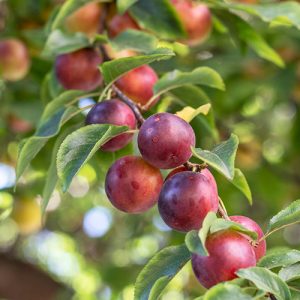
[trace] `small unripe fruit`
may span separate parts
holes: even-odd
[[[195,146],[195,135],[191,126],[185,121],[176,115],[168,113],[159,113],[154,115],[153,115],[146,120],[141,127],[138,137],[138,146],[143,158],[148,162],[154,166],[161,169],[171,169],[179,166],[186,162],[192,156],[191,146]]]
[[[91,48],[85,48],[69,53],[60,55],[56,58],[55,65],[55,72],[58,80],[62,85],[65,89],[69,89],[89,91],[94,89],[101,85],[102,81],[102,77],[98,67],[103,61],[102,54]]]
[[[242,225],[249,230],[256,232],[258,235],[258,240],[264,236],[264,234],[262,230],[258,224],[256,222],[249,218],[244,216],[230,216],[230,219],[233,221]],[[256,256],[257,261],[266,254],[266,242],[265,240],[261,240],[258,245],[253,246],[254,251]],[[249,237],[245,235],[245,237],[249,239]]]
[[[30,66],[30,60],[28,52],[26,47],[20,40],[14,39],[6,39],[0,41],[0,77],[6,80],[12,81],[16,81],[20,80],[25,77],[29,70]]]
[[[129,213],[139,213],[144,212],[156,204],[163,182],[162,176],[159,170],[146,162],[141,157],[135,156],[127,156],[117,160],[110,168],[106,176],[105,185],[106,194],[113,205],[120,210]]]
[[[209,9],[206,5],[197,3],[193,1],[189,0],[171,0],[183,24],[183,26],[187,33],[187,39],[185,42],[190,45],[195,45],[200,43],[204,41],[209,35],[211,31],[212,26],[212,22],[211,13]]]
[[[204,219],[209,212],[217,212],[218,208],[218,193],[215,185],[203,174],[189,171],[184,171],[174,175],[165,182],[159,197],[158,206],[161,217],[167,225],[176,230],[186,232],[194,229],[197,230],[201,228]]]
[[[12,217],[19,227],[20,233],[25,234],[29,234],[33,233],[37,231],[41,228],[42,224],[41,211],[40,207],[34,199],[24,199],[16,201],[12,212]]]
[[[113,99],[105,101],[96,104],[89,112],[86,118],[86,125],[95,124],[111,124],[121,126],[127,126],[131,129],[135,129],[136,125],[136,119],[134,114],[130,107],[118,99]],[[106,143],[101,147],[102,150],[114,152],[126,146],[132,140],[133,134],[125,133],[113,138]]]
[[[127,13],[124,13],[126,14],[120,15],[116,14],[109,20],[107,25],[108,29],[108,33],[111,38],[112,38],[118,35],[122,32],[126,30],[131,29],[139,30],[140,28],[134,19]]]
[[[84,33],[89,36],[92,36],[102,31],[100,19],[101,21],[102,7],[97,3],[93,2],[87,4],[83,6],[68,17],[67,18],[65,24],[67,30],[71,32],[80,32]]]
[[[153,88],[155,84],[158,80],[158,77],[154,70],[148,65],[143,66],[139,67],[130,71],[124,75],[119,79],[116,82],[117,87],[125,94],[135,102],[144,105],[148,102],[153,95]],[[151,108],[160,99],[158,98],[152,103]]]
[[[237,277],[236,273],[239,269],[251,267],[256,265],[256,259],[254,251],[248,240],[242,235],[234,231],[227,230],[225,231],[220,231],[208,236],[205,244],[209,254],[209,256],[202,256],[197,254],[193,254],[192,259],[192,266],[195,274],[198,280],[204,287],[209,288],[221,282],[231,280]]]

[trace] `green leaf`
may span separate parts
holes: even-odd
[[[127,131],[128,128],[124,126],[117,126],[106,124],[98,124],[94,125],[89,125],[79,129],[67,136],[67,137],[61,145],[57,155],[57,165],[58,175],[61,181],[63,191],[67,190],[73,178],[84,164],[98,151],[100,147],[113,137]]]
[[[117,5],[118,13],[121,14],[125,13],[132,5],[138,1],[139,0],[117,0]]]
[[[209,212],[203,221],[203,223],[201,228],[199,232],[194,230],[187,233],[185,239],[185,243],[187,247],[191,253],[196,253],[203,256],[207,256],[208,254],[205,244],[207,236],[210,230],[211,225],[217,220],[217,217],[215,213],[211,212]]]
[[[300,279],[300,263],[295,263],[297,264],[290,265],[281,269],[278,274],[281,279],[287,282],[288,281],[297,280],[295,279]]]
[[[283,227],[300,222],[300,200],[295,200],[297,201],[292,202],[289,206],[281,211],[273,217],[272,218],[269,223],[268,228],[268,232],[280,229]]]
[[[253,201],[252,200],[252,194],[246,178],[240,169],[236,168],[235,169],[234,178],[230,182],[242,192],[246,197],[251,205],[252,205]]]
[[[257,288],[266,292],[271,293],[279,300],[291,300],[291,295],[289,289],[285,282],[277,275],[267,269],[259,267],[253,267],[246,269],[242,269],[236,272],[239,277],[244,278],[252,282]]]
[[[165,48],[158,48],[158,49],[146,55],[142,55],[117,59],[101,64],[100,68],[104,78],[106,84],[110,84],[117,79],[122,75],[127,72],[133,69],[143,65],[152,63],[152,62],[170,58],[175,55],[173,51],[169,49]]]
[[[192,256],[184,244],[179,246],[174,246],[168,247],[158,252],[147,264],[142,270],[138,276],[135,285],[134,300],[157,300],[159,295],[166,286],[187,262]]]
[[[138,22],[141,27],[145,29],[153,32],[160,37],[166,39],[174,39],[183,38],[187,35],[180,20],[175,10],[171,4],[169,0],[140,0],[130,8],[130,12],[133,16]]]
[[[228,140],[223,142],[215,147],[212,151],[204,150],[200,148],[192,148],[193,155],[197,158],[203,161],[215,169],[226,177],[230,180],[233,180],[235,171],[234,165],[236,153],[239,141],[236,135],[232,134]]]
[[[208,67],[199,67],[190,72],[182,72],[177,70],[170,72],[166,74],[155,84],[154,89],[154,94],[153,99],[164,93],[170,90],[177,88],[181,86],[195,84],[203,85],[222,90],[225,90],[225,86],[223,81],[220,75],[214,70]]]
[[[207,115],[209,112],[211,108],[211,104],[205,104],[203,105],[202,105],[196,109],[193,108],[189,106],[184,107],[183,109],[177,112],[176,111],[176,115],[183,119],[187,122],[190,123],[194,118],[200,114]]]
[[[139,52],[148,53],[155,50],[157,48],[158,44],[158,40],[154,35],[138,30],[129,29],[129,30],[124,31],[121,33],[116,37],[109,42],[116,51],[120,51],[126,49],[134,50],[135,51]]]
[[[256,232],[249,230],[242,225],[232,221],[218,218],[220,219],[216,219],[210,228],[210,233],[214,233],[222,230],[226,230],[230,229],[247,235],[253,239],[253,240],[257,240],[258,236]]]
[[[243,291],[240,287],[230,283],[222,283],[213,287],[207,291],[203,298],[203,300],[250,300],[253,298],[252,297],[243,292]]]
[[[243,41],[251,48],[261,57],[275,64],[280,67],[284,67],[284,62],[276,51],[271,48],[266,42],[260,34],[246,22],[240,18],[236,17],[233,22],[237,29],[240,40]]]
[[[226,7],[235,9],[241,11],[243,11],[256,16],[262,19],[263,21],[273,23],[280,24],[285,26],[288,25],[292,25],[300,29],[300,7],[299,3],[292,1],[287,2],[273,3],[258,5],[251,5],[235,4],[233,3],[229,4],[225,4]]]
[[[48,38],[43,51],[42,54],[44,56],[56,56],[62,54],[71,52],[90,46],[90,42],[86,35],[82,33],[78,32],[73,34],[69,34],[65,33],[60,30],[56,30],[52,32]]]
[[[280,251],[276,251],[261,258],[258,264],[261,268],[262,267],[270,269],[277,267],[283,267],[300,262],[300,251],[296,250],[284,250]]]
[[[66,18],[78,9],[87,4],[91,2],[106,2],[104,1],[98,0],[100,1],[92,0],[68,0],[64,2],[60,9],[54,17],[51,24],[51,30],[53,30],[57,29],[63,25]]]

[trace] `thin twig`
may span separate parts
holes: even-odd
[[[143,123],[145,120],[142,115],[140,110],[139,106],[135,103],[128,97],[119,89],[113,84],[112,87],[113,90],[117,95],[120,99],[122,101],[128,105],[132,110],[134,113],[137,120],[138,126],[139,129]]]
[[[219,202],[218,211],[219,213],[222,217],[223,218],[227,220],[231,220],[230,219],[228,215],[227,211],[221,198],[219,196],[218,199],[219,197]]]

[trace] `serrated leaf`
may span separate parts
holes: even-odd
[[[85,126],[68,135],[60,147],[57,156],[57,169],[59,178],[62,184],[63,191],[67,190],[73,178],[84,164],[98,151],[100,147],[113,137],[127,131],[129,129],[125,126],[117,126],[106,124],[97,124]]]
[[[183,109],[177,112],[176,111],[176,115],[183,119],[187,122],[190,123],[197,115],[202,114],[206,116],[209,112],[211,108],[211,104],[205,104],[195,109],[189,106],[184,107]]]
[[[138,30],[129,29],[129,30],[124,31],[121,33],[116,37],[109,42],[116,51],[120,51],[126,49],[134,50],[135,51],[145,53],[149,53],[157,48],[159,40],[153,35],[149,33]]]
[[[203,222],[201,229],[198,231],[194,230],[187,233],[185,239],[185,243],[187,247],[191,253],[195,253],[203,256],[207,256],[208,252],[205,246],[207,236],[210,230],[211,225],[217,220],[217,217],[215,213],[211,212],[209,212],[206,216]]]
[[[257,240],[258,236],[256,232],[249,230],[242,225],[238,223],[228,220],[222,219],[218,219],[214,221],[214,222],[210,227],[210,233],[214,233],[222,230],[226,230],[230,229],[247,235],[253,239],[253,240]]]
[[[68,0],[63,3],[63,4],[59,10],[53,18],[53,19],[50,26],[51,30],[53,30],[57,29],[63,25],[66,18],[78,9],[87,4],[91,2],[105,2],[105,0],[101,1],[102,0]]]
[[[238,286],[234,285],[230,283],[222,283],[213,287],[207,291],[203,298],[203,300],[250,300],[253,298],[252,297],[243,292],[243,290]]]
[[[267,269],[259,267],[254,267],[246,269],[241,269],[235,273],[240,277],[244,278],[250,281],[259,289],[272,294],[279,300],[291,300],[291,295],[289,289],[285,282],[277,275]]]
[[[239,141],[236,135],[232,134],[228,140],[223,142],[215,147],[212,151],[204,150],[200,148],[192,148],[193,155],[197,158],[203,161],[215,169],[226,177],[230,180],[233,180],[235,170],[234,165],[236,153]]]
[[[242,192],[242,193],[246,196],[251,206],[253,202],[252,199],[252,194],[246,178],[240,169],[236,168],[235,169],[234,178],[230,182]]]
[[[278,274],[281,279],[287,282],[288,281],[297,280],[295,279],[300,279],[300,263],[295,263],[297,264],[290,265],[281,269]]]
[[[134,300],[146,300],[151,299],[156,300],[162,291],[166,286],[187,262],[192,256],[184,244],[179,246],[174,246],[168,247],[158,252],[147,264],[142,270],[138,276],[135,285]],[[151,298],[148,297],[151,295]]]
[[[287,207],[274,216],[270,221],[268,227],[268,232],[279,229],[288,225],[300,222],[300,200],[297,200],[293,202]]]
[[[153,99],[164,93],[173,89],[186,85],[197,84],[207,86],[221,90],[225,90],[225,86],[223,81],[220,75],[214,70],[208,67],[199,67],[190,72],[182,72],[177,70],[170,72],[166,74],[155,84],[154,89],[154,94]]]
[[[121,14],[125,13],[132,5],[138,1],[139,0],[117,0],[117,5],[118,13]]]
[[[90,46],[90,42],[86,35],[82,33],[78,32],[73,34],[68,34],[57,29],[50,34],[47,40],[44,48],[42,54],[44,56],[56,56],[62,54],[71,52]]]
[[[170,58],[175,55],[173,51],[169,49],[165,48],[158,48],[158,49],[146,55],[141,55],[130,57],[121,58],[117,59],[101,64],[100,69],[107,85],[118,79],[120,76],[133,69],[143,65],[152,63],[152,62]]]
[[[158,36],[165,39],[174,39],[183,38],[187,35],[180,20],[174,8],[171,4],[169,0],[140,0],[132,6],[131,6],[129,11],[138,22],[140,26],[148,31],[152,31]]]
[[[267,255],[261,258],[258,264],[261,268],[262,267],[270,269],[278,267],[283,267],[300,262],[300,251],[296,250],[284,250],[280,251],[277,251],[273,253]]]

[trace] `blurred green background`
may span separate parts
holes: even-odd
[[[23,299],[53,299],[53,293],[58,295],[59,299],[96,299],[105,300],[116,299],[131,300],[133,296],[133,287],[136,276],[146,262],[162,247],[182,243],[185,235],[170,230],[160,218],[155,207],[144,215],[128,215],[114,210],[106,197],[103,187],[103,179],[108,168],[117,157],[137,151],[135,143],[115,154],[99,153],[79,172],[66,195],[56,190],[49,203],[44,224],[40,226],[40,212],[38,204],[41,200],[41,195],[46,172],[51,160],[51,152],[54,142],[50,141],[37,157],[18,185],[16,192],[13,191],[18,147],[21,140],[32,134],[45,104],[43,97],[46,73],[50,82],[50,98],[61,90],[52,74],[53,61],[40,56],[46,37],[44,26],[54,8],[63,1],[39,0],[11,0],[0,2],[0,38],[13,37],[21,39],[29,48],[31,59],[31,69],[25,79],[15,83],[1,82],[0,91],[0,208],[1,212],[0,233],[0,299],[11,289],[18,289],[18,285],[29,285],[29,296],[24,294]],[[252,51],[243,51],[235,46],[230,37],[215,30],[209,40],[205,44],[171,60],[152,65],[160,73],[175,69],[190,70],[198,66],[210,66],[220,73],[227,87],[226,92],[205,89],[212,101],[216,124],[221,140],[233,132],[239,136],[240,144],[237,156],[237,166],[243,170],[249,182],[254,198],[254,206],[249,206],[244,196],[224,179],[216,175],[220,195],[225,203],[230,215],[246,215],[257,221],[264,228],[269,218],[293,200],[299,198],[300,188],[300,83],[300,33],[291,28],[271,28],[256,20],[254,25],[278,52],[286,63],[286,67],[281,69],[259,58]],[[189,264],[174,278],[161,300],[188,300],[202,294],[203,290],[194,277]],[[300,248],[300,225],[294,225],[268,239],[268,248],[284,246]],[[192,121],[199,145],[209,148],[216,142],[198,121]],[[166,97],[152,110],[176,112],[181,107]],[[192,91],[180,89],[180,97],[192,97]],[[71,121],[75,124],[84,120],[84,114]],[[93,99],[83,99],[80,104],[92,103]],[[49,298],[40,297],[45,291],[49,291]],[[38,269],[27,269],[29,264],[34,264]]]

